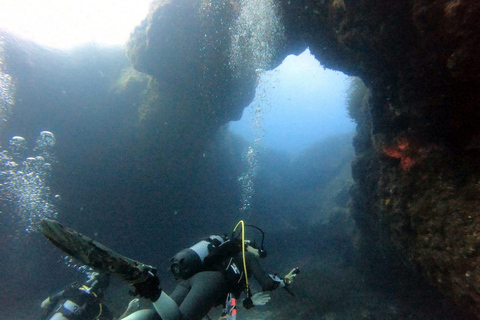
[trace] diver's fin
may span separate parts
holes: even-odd
[[[43,235],[47,237],[52,243],[67,254],[78,260],[82,263],[101,272],[115,274],[132,285],[148,282],[154,277],[157,271],[156,268],[128,258],[117,253],[101,244],[78,232],[62,225],[56,221],[48,219],[43,219],[40,223],[40,229]]]

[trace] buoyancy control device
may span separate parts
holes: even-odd
[[[241,252],[242,247],[240,239],[231,239],[224,235],[211,235],[211,236],[197,243],[189,248],[182,250],[170,259],[170,269],[176,279],[187,279],[201,271],[207,270],[212,266],[220,262]]]

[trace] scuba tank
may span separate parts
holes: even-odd
[[[256,247],[255,242],[246,241],[244,235],[244,224],[241,220],[235,228],[231,238],[229,238],[225,235],[213,235],[178,253],[169,260],[170,264],[170,269],[176,279],[187,279],[201,271],[207,270],[214,265],[245,251],[245,244]],[[252,227],[260,231],[262,235],[261,247],[257,249],[261,258],[265,258],[267,254],[264,248],[264,231],[257,227],[252,225],[246,225]],[[242,223],[242,237],[235,236],[235,230]]]
[[[74,318],[78,314],[85,308],[81,307],[77,304],[70,300],[66,300],[62,305],[57,311],[50,319],[51,320],[66,320]]]
[[[170,269],[176,279],[186,279],[203,270],[206,270],[213,265],[222,261],[227,258],[239,253],[241,249],[241,243],[236,239],[230,239],[225,236],[215,235],[211,235],[211,236],[197,243],[189,248],[182,250],[170,259]]]

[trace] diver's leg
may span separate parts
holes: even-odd
[[[183,301],[180,305],[180,311],[182,314],[184,319],[193,320],[199,320],[203,318],[218,301],[225,298],[227,291],[227,286],[225,277],[219,272],[200,272],[190,278],[189,281],[191,288]]]
[[[190,290],[191,286],[189,280],[181,280],[177,285],[172,294],[168,295],[162,291],[160,295],[159,299],[153,302],[154,307],[157,312],[163,320],[182,320],[183,317],[178,306],[182,303],[185,298]]]
[[[124,318],[121,319],[123,320],[162,320],[155,310],[147,309],[143,309],[145,310],[140,310],[135,312]]]
[[[162,292],[159,299],[153,303],[155,308],[161,317],[165,320],[195,320],[202,319],[217,302],[225,298],[227,290],[226,280],[220,272],[200,272],[188,279],[180,282],[170,296]]]
[[[170,295],[170,297],[174,300],[177,305],[181,305],[191,288],[191,284],[189,280],[181,280],[177,285],[174,290]]]
[[[227,285],[224,276],[219,272],[201,272],[178,284],[171,297],[162,292],[159,299],[153,303],[155,308],[160,316],[165,320],[200,320],[206,315],[215,304],[226,296],[227,290]]]

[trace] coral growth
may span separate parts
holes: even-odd
[[[388,157],[400,159],[400,167],[405,170],[409,170],[418,162],[411,155],[412,151],[408,140],[404,138],[399,139],[395,145],[392,145],[383,147],[382,152]]]

